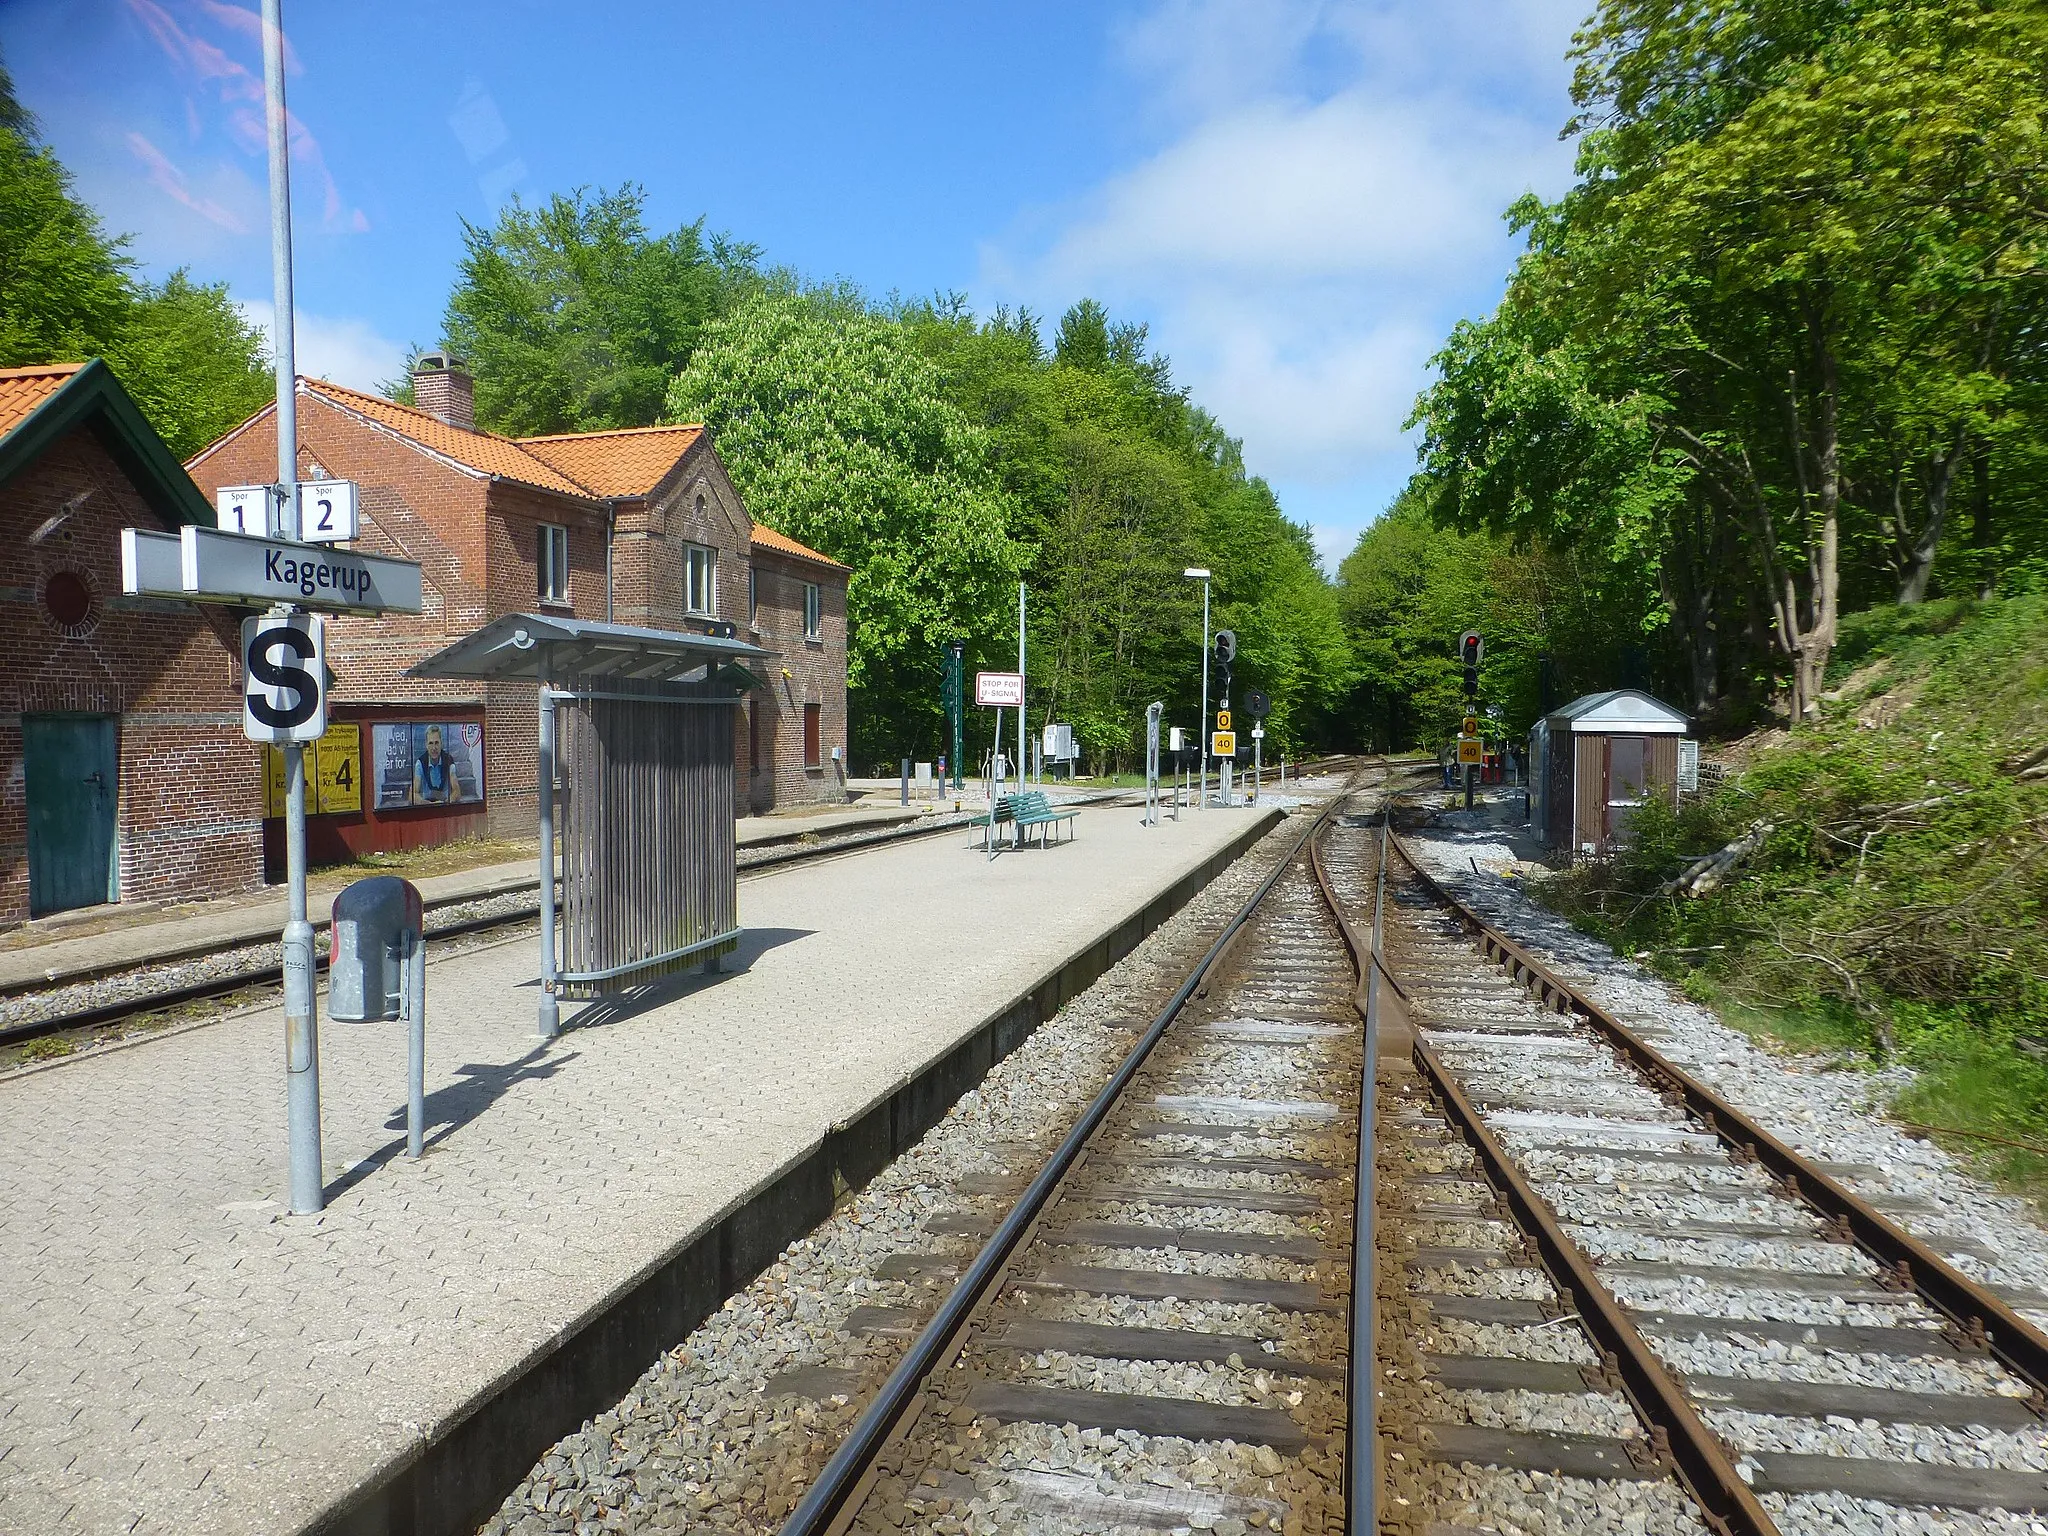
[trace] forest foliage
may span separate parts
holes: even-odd
[[[1605,0],[1575,41],[1577,183],[1555,203],[1525,197],[1509,215],[1528,242],[1497,311],[1452,332],[1416,414],[1424,461],[1414,492],[1445,525],[1573,555],[1640,635],[1659,678],[1694,714],[1732,724],[1776,701],[1794,721],[1812,717],[1845,612],[2011,588],[2048,563],[2042,426],[2048,355],[2041,345],[2048,234],[2048,38],[2029,0]]]
[[[846,285],[820,286],[760,266],[754,250],[689,226],[666,236],[650,234],[637,187],[510,205],[491,228],[470,226],[444,329],[476,371],[479,424],[510,433],[704,420],[754,517],[849,565],[854,754],[864,767],[948,750],[939,685],[947,642],[965,640],[969,668],[1014,668],[1018,582],[1026,586],[1030,715],[1072,723],[1090,761],[1127,766],[1141,749],[1145,705],[1163,701],[1169,722],[1193,725],[1200,691],[1201,588],[1181,574],[1192,565],[1214,570],[1212,628],[1234,628],[1240,643],[1236,682],[1272,697],[1271,748],[1298,747],[1335,728],[1353,677],[1349,639],[1305,528],[1288,520],[1267,484],[1246,471],[1240,445],[1180,388],[1141,326],[1117,322],[1089,299],[1071,306],[1048,338],[1037,316],[1008,310],[977,317],[960,297],[879,302]],[[969,705],[970,743],[980,751],[992,722]]]
[[[182,269],[155,283],[140,278],[121,238],[108,234],[95,212],[75,195],[70,177],[55,155],[37,140],[33,119],[20,108],[0,71],[0,368],[103,358],[174,453],[188,457],[256,411],[273,391],[263,336],[229,299],[226,285],[197,283]]]

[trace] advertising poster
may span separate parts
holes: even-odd
[[[483,763],[484,727],[479,721],[414,721],[371,726],[371,759],[375,776],[374,805],[379,811],[413,806],[471,804],[484,799]]]
[[[361,727],[354,723],[333,723],[321,738],[305,747],[309,814],[351,814],[362,810],[362,781]],[[268,745],[263,750],[265,782],[265,816],[275,818],[285,815],[285,770],[283,750]]]

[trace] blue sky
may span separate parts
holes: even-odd
[[[1565,48],[1587,0],[1134,0],[970,6],[930,3],[700,5],[526,0],[286,0],[294,139],[300,367],[364,388],[395,371],[407,342],[434,343],[460,245],[460,220],[487,221],[504,198],[637,180],[663,228],[700,217],[815,278],[847,277],[875,294],[963,290],[978,310],[1021,302],[1051,318],[1084,294],[1144,323],[1197,399],[1217,414],[1333,564],[1407,477],[1414,447],[1400,429],[1432,351],[1455,320],[1490,308],[1514,253],[1499,212],[1525,189],[1555,194],[1569,181]],[[185,264],[268,319],[270,290],[256,0],[3,0],[0,42],[21,96],[89,199],[152,275]]]

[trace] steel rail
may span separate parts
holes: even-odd
[[[1479,1157],[1490,1183],[1502,1194],[1557,1287],[1602,1352],[1604,1364],[1652,1431],[1651,1445],[1658,1455],[1668,1454],[1675,1471],[1700,1506],[1711,1527],[1734,1536],[1780,1536],[1779,1528],[1737,1471],[1724,1448],[1619,1303],[1599,1279],[1591,1261],[1571,1239],[1559,1219],[1494,1136],[1450,1072],[1419,1033],[1413,1050],[1416,1063],[1447,1113]]]
[[[282,968],[274,963],[158,990],[141,997],[123,999],[20,1024],[0,1026],[0,1049],[55,1034],[101,1028],[129,1019],[280,983]],[[774,848],[739,863],[740,876],[799,863],[809,863],[890,843],[907,842],[957,831],[967,823],[947,818],[939,824],[892,827],[819,842]],[[465,936],[532,921],[540,914],[538,904],[432,927],[425,934],[428,941]],[[40,990],[113,978],[156,964],[185,964],[228,949],[247,947],[246,941],[209,949],[201,948],[132,966],[43,984],[14,987],[9,995],[17,997]],[[428,911],[496,898],[488,895],[445,898],[429,906]],[[1091,805],[1114,804],[1128,796],[1130,791],[1113,791],[1078,802]],[[315,954],[316,974],[327,970],[327,956]],[[521,886],[496,895],[514,894]]]
[[[1351,1274],[1350,1347],[1345,1384],[1348,1423],[1344,1473],[1347,1536],[1376,1536],[1382,1500],[1383,1473],[1377,1421],[1376,1165],[1376,1081],[1378,1046],[1379,909],[1384,890],[1384,855],[1378,859],[1372,937],[1362,943],[1334,889],[1321,856],[1321,836],[1310,842],[1312,870],[1360,979],[1353,1001],[1363,1020],[1363,1052],[1357,1132]]]
[[[953,1355],[972,1319],[1096,1133],[1178,1015],[1267,896],[1343,800],[1342,793],[1325,806],[1224,927],[1036,1175],[921,1332],[781,1528],[781,1536],[826,1536],[854,1514],[878,1459],[896,1435],[910,1423],[933,1374]]]
[[[1395,837],[1391,844],[1432,894],[1482,939],[1483,953],[1547,1007],[1581,1017],[1607,1039],[1671,1103],[1680,1107],[1744,1161],[1757,1163],[1774,1175],[1782,1192],[1806,1205],[1829,1227],[1878,1263],[1890,1285],[1915,1291],[1949,1321],[1961,1342],[1982,1346],[2034,1389],[2035,1410],[2048,1414],[2048,1337],[2017,1314],[2010,1306],[1808,1160],[1707,1085],[1666,1058],[1649,1043],[1442,887]]]

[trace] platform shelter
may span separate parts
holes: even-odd
[[[1688,719],[1683,713],[1638,689],[1617,689],[1582,696],[1539,721],[1529,741],[1533,815],[1550,849],[1568,850],[1576,857],[1602,857],[1626,837],[1626,823],[1634,809],[1654,797],[1676,807],[1681,740],[1687,735]]]
[[[714,965],[739,941],[735,861],[735,718],[745,694],[762,683],[746,666],[772,653],[736,638],[521,614],[501,617],[413,666],[408,675],[425,678],[536,682],[538,693],[538,806],[542,908],[540,1033],[552,1036],[558,1028],[560,999],[621,993],[692,964]],[[558,837],[562,854],[559,922],[552,880]]]

